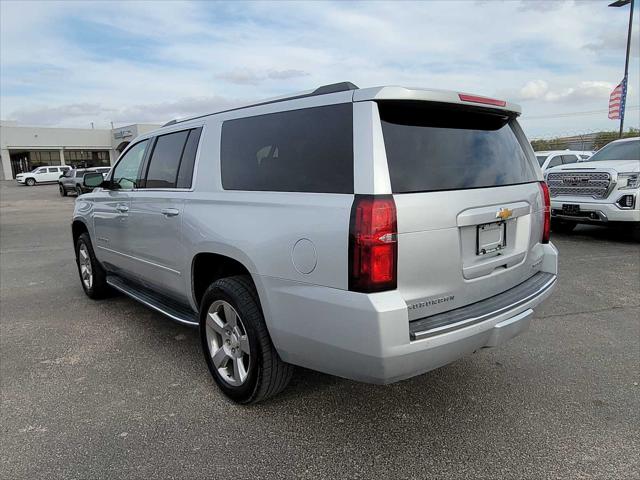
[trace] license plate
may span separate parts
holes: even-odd
[[[476,255],[484,255],[501,250],[506,247],[507,229],[507,223],[502,221],[500,222],[495,222],[479,225],[477,226],[476,237]]]
[[[574,204],[563,204],[562,207],[562,214],[569,215],[576,215],[580,213],[580,205]]]

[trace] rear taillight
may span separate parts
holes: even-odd
[[[397,285],[397,224],[395,203],[391,195],[356,195],[351,211],[349,245],[349,290],[367,293],[396,289]]]
[[[551,207],[549,190],[546,182],[543,181],[539,183],[544,206],[543,211],[543,230],[541,242],[544,244],[549,243],[550,235],[550,213]]]

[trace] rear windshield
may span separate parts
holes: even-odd
[[[585,162],[607,160],[640,160],[640,140],[631,140],[633,141],[628,141],[616,143],[610,143],[597,152],[592,156],[585,160]]]
[[[392,188],[394,193],[401,193],[464,189],[501,186],[525,183],[536,181],[536,174],[533,166],[536,159],[530,159],[518,139],[514,130],[519,128],[515,122],[504,114],[421,102],[379,102],[379,108]]]

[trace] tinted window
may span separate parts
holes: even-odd
[[[575,155],[562,155],[562,163],[564,164],[568,164],[575,163],[579,160],[578,159]]]
[[[548,156],[546,155],[537,155],[536,157],[540,166],[541,167],[542,167]]]
[[[222,125],[221,158],[222,185],[227,190],[285,191],[299,192],[353,193],[353,145],[352,104],[340,104],[264,115],[227,121]]]
[[[491,187],[531,182],[537,179],[532,165],[535,160],[527,155],[516,135],[517,124],[506,115],[479,110],[413,102],[380,102],[379,107],[391,182],[393,191],[399,193]]]
[[[194,166],[198,144],[202,128],[200,128],[190,131],[184,150],[181,161],[177,181],[176,188],[190,188],[191,186]]]
[[[112,177],[112,181],[124,189],[131,189],[136,187],[139,181],[139,176],[140,166],[143,159],[148,140],[143,140],[132,147],[127,151],[114,168]]]
[[[50,173],[55,173],[59,172],[58,168],[49,168],[48,171]]]
[[[549,164],[547,168],[549,168],[557,166],[562,164],[562,157],[558,155],[553,158],[552,159]]]
[[[164,135],[158,137],[151,156],[146,178],[145,188],[174,188],[176,185],[176,180],[181,157],[187,138],[189,131],[182,131]]]
[[[80,178],[84,176],[85,170],[76,170],[75,174],[75,178]]]
[[[611,143],[607,145],[586,160],[587,162],[605,160],[640,160],[640,140],[634,140],[617,143]]]

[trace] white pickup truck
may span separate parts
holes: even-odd
[[[572,231],[578,223],[629,225],[633,235],[638,238],[640,230],[640,136],[611,142],[585,161],[569,165],[558,166],[545,171],[545,177],[551,194],[551,221],[553,230],[566,233]]]

